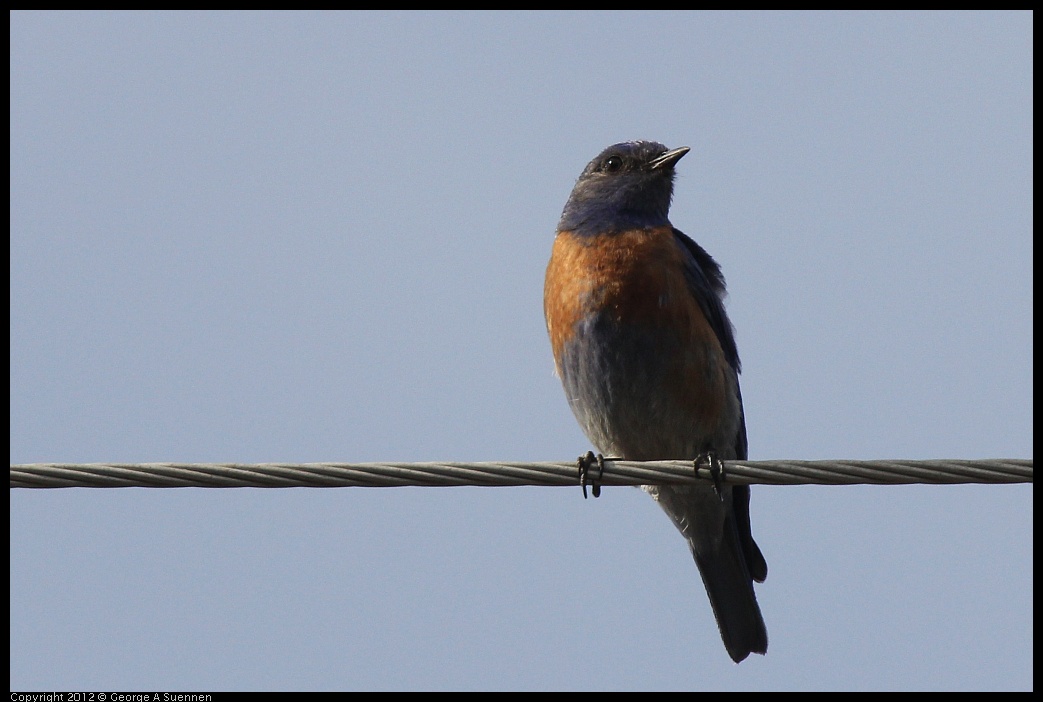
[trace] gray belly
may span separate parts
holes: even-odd
[[[689,380],[709,374],[702,369],[685,366],[695,362],[679,336],[653,326],[622,324],[603,313],[580,323],[562,358],[562,379],[569,403],[579,423],[595,447],[606,456],[638,460],[657,460],[693,458],[706,451],[714,449],[722,459],[733,458],[740,413],[734,384],[729,393],[730,398],[720,416],[708,423],[691,410],[701,389]],[[694,387],[677,388],[678,384],[687,382]]]

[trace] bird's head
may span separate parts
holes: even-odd
[[[582,234],[611,233],[636,228],[654,227],[669,224],[668,213],[672,196],[676,162],[691,149],[684,147],[669,150],[660,143],[648,141],[630,141],[608,147],[589,163],[580,175],[565,207],[558,228]]]

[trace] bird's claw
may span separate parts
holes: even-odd
[[[695,459],[694,466],[697,476],[701,466],[706,465],[715,492],[722,501],[725,499],[722,491],[722,483],[724,476],[724,466],[722,462],[712,450],[701,454]]]
[[[599,453],[595,455],[592,451],[588,451],[585,455],[581,456],[577,459],[578,473],[580,485],[582,489],[584,499],[588,498],[586,488],[588,481],[588,477],[591,466],[596,464],[598,469],[597,479],[590,480],[591,492],[594,498],[600,497],[601,487],[597,480],[601,479],[604,469],[604,459],[603,455]]]

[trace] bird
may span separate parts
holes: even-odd
[[[736,460],[748,459],[747,433],[739,383],[740,363],[733,328],[724,308],[725,281],[718,263],[702,247],[671,224],[669,217],[677,163],[691,148],[667,149],[662,143],[641,140],[618,143],[603,150],[583,169],[562,211],[545,276],[544,312],[556,370],[577,423],[601,455],[626,460]],[[766,580],[767,564],[751,533],[750,487],[716,482],[704,484],[641,486],[663,509],[687,541],[706,590],[726,650],[736,664],[752,653],[766,654],[767,632],[752,583]]]

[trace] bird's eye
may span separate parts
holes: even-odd
[[[615,172],[620,170],[623,165],[623,161],[621,157],[613,155],[609,157],[604,161],[603,170],[607,172]]]

